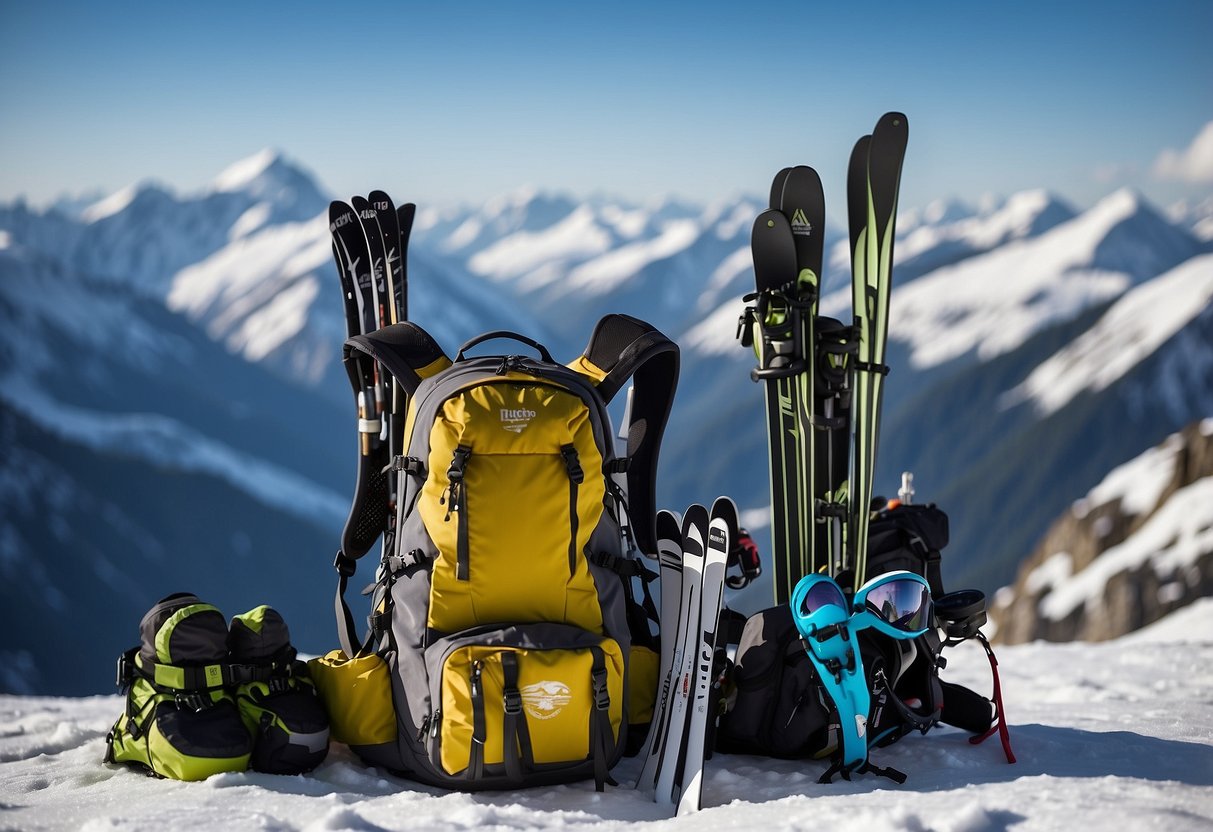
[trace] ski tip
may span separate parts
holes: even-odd
[[[775,176],[772,183],[769,199],[769,207],[774,209],[779,207],[782,202],[782,196],[786,180],[792,168],[790,167],[783,167]]]
[[[711,519],[722,519],[732,527],[738,526],[738,510],[735,501],[730,497],[725,494],[716,498],[712,506],[710,514]]]
[[[686,511],[683,517],[682,528],[682,534],[684,541],[697,539],[702,546],[706,541],[706,531],[710,521],[710,516],[707,508],[700,504],[692,504]]]
[[[820,175],[813,167],[806,165],[799,165],[790,169],[787,179],[794,179],[792,178],[807,180],[810,182],[815,182],[820,188]]]
[[[872,137],[870,133],[862,136],[858,139],[853,147],[851,155],[851,168],[854,169],[856,161],[860,159],[864,159],[866,168],[866,158],[868,154]]]
[[[675,513],[667,510],[662,510],[657,513],[655,521],[656,538],[660,549],[662,541],[670,541],[681,548],[682,528],[682,518]]]
[[[892,111],[884,114],[878,121],[877,128],[890,128],[899,129],[903,131],[908,131],[908,120],[904,113]]]
[[[784,229],[790,235],[790,225],[782,212],[777,208],[770,208],[762,212],[756,217],[753,227],[752,238],[773,233],[779,233]]]

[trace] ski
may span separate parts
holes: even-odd
[[[643,766],[635,788],[648,789],[655,787],[660,764],[664,738],[668,722],[669,706],[674,679],[674,667],[681,662],[680,622],[683,586],[683,551],[681,518],[666,509],[657,513],[655,521],[660,569],[661,606],[660,611],[660,659],[658,679],[659,688],[648,733],[641,755]]]
[[[336,565],[339,574],[338,601],[338,629],[342,648],[349,657],[355,655],[359,647],[352,616],[343,599],[345,585],[358,559],[369,551],[388,525],[388,477],[384,470],[388,462],[388,444],[383,441],[381,416],[377,408],[382,396],[377,365],[370,357],[359,354],[345,364],[355,396],[359,440],[357,473],[351,508],[341,535]],[[373,285],[369,248],[360,218],[350,204],[335,200],[329,207],[329,224],[334,258],[341,284],[348,336],[364,334],[378,329],[378,315],[374,308]]]
[[[812,167],[796,166],[786,171],[777,205],[789,222],[796,253],[797,277],[795,285],[796,302],[799,306],[800,341],[805,359],[803,369],[796,375],[794,396],[798,427],[797,431],[799,456],[796,467],[801,503],[796,519],[800,526],[799,537],[802,542],[798,560],[793,552],[787,553],[789,579],[792,587],[805,574],[818,571],[818,552],[824,548],[823,525],[818,523],[817,504],[827,489],[826,456],[818,449],[825,444],[820,414],[815,413],[818,398],[817,369],[817,312],[824,248],[825,203],[820,177]]]
[[[707,530],[707,545],[703,564],[698,649],[695,661],[694,696],[686,733],[686,745],[681,772],[675,775],[675,785],[682,790],[676,797],[678,816],[695,812],[701,809],[703,773],[707,738],[714,715],[709,711],[712,699],[713,670],[723,595],[724,580],[729,553],[739,538],[737,508],[730,498],[721,496],[713,502]]]
[[[851,450],[852,454],[847,544],[848,566],[853,568],[855,587],[865,581],[868,532],[884,379],[888,371],[885,360],[896,213],[901,172],[908,136],[908,122],[904,114],[892,112],[881,117],[870,137],[861,138],[852,152],[847,183],[852,263],[852,295],[856,349],[851,371]]]
[[[385,257],[384,243],[376,211],[365,197],[355,196],[349,201],[359,218],[365,238],[371,273],[370,303],[377,329],[392,324],[385,271]],[[391,386],[386,374],[380,373],[380,385],[376,389],[377,397],[377,408],[381,421],[381,441],[390,442],[389,435],[390,420],[387,416],[391,402]]]
[[[677,646],[671,678],[672,684],[664,733],[654,800],[658,803],[676,806],[682,785],[681,777],[686,751],[686,740],[700,631],[701,598],[706,537],[709,519],[708,510],[700,504],[690,506],[684,516],[682,529],[683,555],[682,586]]]
[[[775,603],[787,603],[796,579],[790,564],[800,564],[805,543],[801,466],[800,427],[796,403],[797,383],[795,378],[805,367],[803,335],[799,320],[801,312],[795,286],[798,274],[795,237],[789,219],[776,207],[763,212],[755,219],[751,239],[756,291],[744,299],[754,305],[747,307],[738,329],[743,345],[753,347],[759,365],[751,371],[751,380],[764,382],[769,456],[773,577]],[[782,189],[791,169],[786,169],[776,176],[771,195],[782,200]]]

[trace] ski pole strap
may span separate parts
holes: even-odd
[[[990,663],[993,677],[993,690],[996,713],[995,724],[982,734],[969,740],[971,744],[980,744],[997,730],[1008,763],[1013,764],[1017,761],[1011,747],[1010,738],[1003,705],[997,659],[987,639],[979,630],[976,636],[983,645]]]
[[[730,567],[736,565],[741,569],[741,575],[730,575],[726,577],[726,585],[733,589],[742,589],[762,574],[760,554],[756,543],[746,529],[740,528],[736,544],[728,554],[726,566]]]

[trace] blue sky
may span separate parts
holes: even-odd
[[[483,3],[61,3],[0,4],[0,201],[24,195],[39,205],[65,192],[111,190],[149,178],[186,192],[203,187],[229,164],[269,145],[309,168],[336,195],[379,188],[420,203],[477,202],[525,184],[582,195],[598,192],[638,199],[665,193],[700,200],[764,192],[775,169],[800,162],[818,167],[833,205],[841,196],[849,147],[887,109],[908,113],[911,130],[902,205],[1046,187],[1084,207],[1120,185],[1131,185],[1161,204],[1210,194],[1213,186],[1180,171],[1163,180],[1154,167],[1164,150],[1182,153],[1213,118],[1213,2],[974,3]]]

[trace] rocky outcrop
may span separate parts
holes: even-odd
[[[1141,456],[1115,469],[1092,491],[1052,525],[1033,554],[1021,566],[1015,584],[998,591],[989,613],[997,628],[996,640],[1008,644],[1040,639],[1054,641],[1111,639],[1146,625],[1202,596],[1213,595],[1213,418],[1185,428]]]

